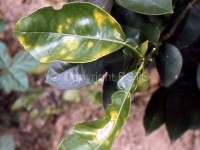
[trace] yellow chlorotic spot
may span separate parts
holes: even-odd
[[[90,48],[94,46],[94,42],[89,41],[87,45],[88,48]]]
[[[111,114],[111,120],[116,120],[117,116],[118,116],[118,112],[114,111],[112,111]]]
[[[48,61],[48,57],[45,57],[40,60],[43,64],[44,63]]]
[[[67,24],[71,24],[72,23],[72,19],[68,18],[67,17],[66,22]]]
[[[105,145],[109,145],[111,143],[107,140],[105,143]]]
[[[23,45],[25,49],[30,49],[28,48],[32,47],[25,42],[25,38],[22,36],[18,36],[18,38],[21,44]]]
[[[69,29],[69,25],[66,25],[65,28],[66,29],[68,30]]]
[[[60,52],[61,55],[64,55],[66,52],[65,48],[64,50],[63,48]]]
[[[111,24],[115,24],[116,22],[114,18],[110,17],[109,19]]]
[[[100,12],[96,10],[94,10],[94,17],[100,27],[105,21],[105,19],[104,15]]]
[[[99,141],[106,137],[107,136],[108,136],[111,131],[114,124],[114,121],[110,121],[102,128],[97,130],[96,137],[97,140]]]
[[[114,32],[114,36],[118,39],[123,40],[121,37],[119,32],[115,29],[112,31]]]
[[[70,61],[68,60],[73,60],[74,58],[70,56],[68,56],[67,55],[66,60]]]
[[[62,33],[63,29],[63,26],[61,25],[59,25],[57,31],[58,33]]]

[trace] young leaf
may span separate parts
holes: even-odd
[[[0,138],[0,150],[15,150],[15,142],[12,136],[10,135],[5,135],[1,137]]]
[[[113,4],[113,0],[70,0],[70,2],[89,2],[97,5],[103,9],[108,12],[110,12],[111,9]]]
[[[14,56],[13,61],[11,68],[11,69],[14,68],[19,71],[26,72],[28,72],[38,65],[39,65],[39,62],[34,59],[28,52],[22,51],[20,52],[19,52]]]
[[[130,10],[140,13],[150,15],[159,15],[168,13],[172,13],[173,12],[172,7],[172,1],[170,0],[116,0],[117,3],[122,6]]]
[[[10,63],[11,63],[11,59],[9,54],[7,48],[4,43],[0,41],[0,69],[6,69],[4,68],[9,67]]]
[[[141,92],[147,90],[150,86],[150,79],[148,74],[146,70],[144,70],[141,75],[139,75],[138,83],[136,91],[139,92]]]
[[[55,10],[51,7],[47,7],[40,9],[33,13],[22,19],[18,22],[14,31],[22,45],[30,52],[33,57],[42,62],[46,63],[57,60],[66,61],[72,63],[81,63],[90,62],[116,51],[125,45],[125,36],[120,26],[113,17],[103,10],[97,6],[90,3],[80,2],[75,3],[69,3],[63,6],[62,10]]]
[[[84,149],[91,150],[98,149],[109,150],[112,144],[118,135],[125,122],[127,119],[129,112],[130,112],[131,104],[130,94],[123,91],[117,91],[119,92],[115,92],[112,96],[112,103],[107,107],[106,114],[100,119],[95,121],[82,123],[75,126],[73,134],[66,139],[63,140],[59,147],[59,150],[73,150]]]
[[[178,77],[181,71],[182,67],[182,57],[178,49],[174,46],[170,44],[167,44],[159,50],[159,54],[156,57],[156,64],[158,72],[161,78],[161,80],[166,87],[172,84]]]
[[[197,73],[197,84],[200,91],[200,63],[198,64]]]

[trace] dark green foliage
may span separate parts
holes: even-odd
[[[150,84],[150,80],[145,68],[156,55],[156,62],[158,71],[162,82],[165,87],[162,87],[154,93],[147,107],[144,119],[144,125],[147,133],[151,133],[165,123],[171,140],[175,140],[190,128],[198,128],[200,123],[200,117],[199,91],[200,80],[199,65],[200,61],[199,48],[199,2],[193,3],[184,1],[179,10],[178,5],[182,4],[182,1],[174,2],[175,14],[172,14],[172,4],[171,0],[118,0],[114,1],[110,0],[101,1],[93,0],[70,0],[74,3],[65,4],[61,10],[55,10],[50,7],[42,8],[22,19],[18,22],[14,31],[22,45],[38,60],[45,63],[50,63],[46,81],[52,85],[64,89],[74,89],[91,84],[99,79],[106,74],[103,86],[103,104],[105,109],[105,113],[102,118],[94,121],[82,123],[75,126],[73,134],[62,141],[59,150],[72,149],[102,149],[106,150],[111,148],[112,144],[118,135],[128,116],[131,106],[131,95],[137,92],[141,92],[149,88]],[[185,18],[180,15],[186,9]],[[8,61],[2,60],[6,66]],[[195,5],[190,9],[187,7],[191,5]]]

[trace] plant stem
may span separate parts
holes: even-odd
[[[191,9],[193,6],[197,1],[198,0],[192,0],[192,1],[188,3],[187,7],[185,8],[177,19],[175,23],[169,32],[164,36],[163,37],[162,39],[161,37],[161,41],[163,41],[168,40],[172,35],[173,37],[173,35],[180,24],[187,14]]]

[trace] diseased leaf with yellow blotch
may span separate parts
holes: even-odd
[[[106,113],[101,119],[94,121],[82,123],[75,126],[73,134],[68,137],[68,138],[63,140],[59,146],[59,150],[110,150],[111,147],[115,139],[116,139],[120,132],[128,117],[130,111],[131,105],[131,96],[130,92],[134,92],[134,90],[136,90],[135,82],[138,78],[142,69],[143,69],[143,63],[140,68],[135,71],[129,73],[124,76],[118,81],[118,85],[124,85],[124,88],[119,88],[120,91],[113,93],[111,99],[112,99],[112,103],[108,105],[107,110],[106,108]],[[125,84],[125,82],[129,82],[132,84]]]
[[[58,10],[55,10],[51,7],[47,7],[40,9],[33,13],[22,19],[18,22],[14,31],[22,45],[38,60],[45,63],[51,62],[57,60],[66,61],[72,63],[81,63],[90,62],[116,51],[126,45],[125,36],[120,26],[115,19],[101,8],[93,4],[85,2],[76,2],[70,3],[64,5],[62,9]]]
[[[59,150],[98,150],[109,150],[112,144],[118,135],[119,135],[120,131],[124,124],[127,119],[131,106],[131,100],[129,92],[119,91],[115,92],[112,96],[112,103],[107,107],[106,114],[100,119],[95,121],[82,123],[75,126],[73,134],[66,139],[64,139],[59,147]]]

